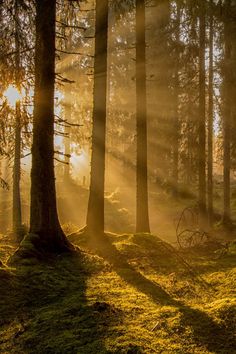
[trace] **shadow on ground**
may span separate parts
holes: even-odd
[[[56,257],[49,262],[41,263],[31,260],[18,264],[16,268],[0,268],[0,352],[7,353],[28,353],[79,354],[127,353],[131,354],[146,353],[142,348],[145,338],[159,337],[157,332],[141,328],[139,332],[134,329],[127,336],[126,344],[118,342],[124,339],[123,333],[127,331],[124,318],[127,315],[127,321],[133,320],[123,310],[112,304],[116,304],[115,299],[110,303],[102,301],[98,289],[94,285],[92,294],[88,295],[88,283],[94,280],[98,276],[98,283],[102,278],[105,283],[110,281],[109,275],[116,273],[114,282],[119,282],[117,275],[127,284],[136,289],[137,293],[133,292],[134,297],[143,294],[155,304],[157,317],[163,308],[166,315],[174,311],[178,312],[180,319],[179,329],[184,332],[176,333],[170,332],[169,336],[173,335],[181,344],[181,337],[186,338],[188,348],[188,340],[196,347],[204,348],[205,351],[217,353],[233,353],[236,346],[233,325],[230,317],[227,323],[223,321],[218,321],[208,312],[199,307],[193,307],[186,303],[185,299],[180,298],[176,299],[158,283],[149,279],[131,264],[127,254],[117,249],[119,242],[126,241],[127,236],[97,235],[88,242],[88,234],[84,232],[73,236],[88,245],[86,252],[82,250],[73,256]],[[144,259],[146,255],[144,248],[149,248],[150,254],[157,264],[167,264],[168,271],[173,271],[175,264],[168,253],[164,255],[165,260],[161,259],[161,254],[164,250],[159,243],[155,244],[143,236],[133,235],[127,244],[129,252],[143,262],[139,252],[144,252]],[[135,332],[143,336],[137,345],[133,345],[136,339],[132,337]],[[122,297],[127,295],[126,289],[122,289]],[[121,284],[117,284],[117,294],[119,294]],[[136,242],[137,248],[132,244],[132,240]],[[167,325],[165,329],[167,334],[169,329]],[[110,352],[107,347],[115,350]],[[114,342],[107,345],[109,340]],[[148,330],[148,337],[144,337]],[[168,274],[165,270],[162,275]],[[167,343],[163,341],[162,347]]]
[[[86,282],[91,272],[99,271],[100,266],[96,256],[92,256],[88,259],[87,255],[77,253],[78,255],[58,257],[49,263],[26,265],[19,265],[16,269],[4,271],[4,275],[0,274],[1,293],[0,300],[0,352],[11,353],[45,353],[49,354],[78,353],[111,353],[106,348],[104,342],[104,329],[121,321],[121,311],[104,302],[88,302],[86,295]]]
[[[177,308],[181,315],[181,322],[184,327],[190,327],[192,333],[191,337],[198,346],[205,347],[209,352],[220,353],[233,353],[236,347],[236,340],[231,328],[230,331],[224,324],[220,324],[215,321],[205,312],[199,309],[188,306],[181,301],[173,299],[159,284],[148,279],[129,264],[124,256],[117,249],[112,243],[111,239],[107,234],[99,236],[99,243],[94,238],[92,241],[95,251],[112,265],[115,272],[126,282],[150,298],[155,304],[163,306],[171,306]]]

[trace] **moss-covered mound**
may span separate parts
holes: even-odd
[[[5,277],[0,277],[0,353],[56,353],[61,354],[128,353],[235,353],[235,313],[236,257],[233,249],[221,259],[213,259],[206,256],[188,255],[179,255],[168,245],[155,236],[147,235],[121,235],[109,234],[99,241],[92,240],[84,233],[70,235],[70,239],[80,246],[82,252],[72,256],[59,256],[50,261],[18,266],[14,268],[4,268]]]

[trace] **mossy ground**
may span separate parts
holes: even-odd
[[[69,238],[82,249],[77,255],[56,257],[45,263],[29,262],[19,264],[13,268],[2,266],[0,273],[0,353],[51,353],[55,354],[94,353],[236,353],[236,340],[235,336],[236,320],[236,248],[233,244],[228,253],[217,260],[211,253],[202,255],[195,253],[180,255],[194,268],[194,275],[170,247],[155,236],[145,235],[122,235],[108,234],[99,244],[91,246],[85,233],[75,233]],[[3,239],[0,245],[0,258],[4,263],[14,250],[13,246]]]

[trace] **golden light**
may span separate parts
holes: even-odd
[[[60,90],[56,90],[55,93],[55,98],[58,104],[62,103],[60,102],[64,100],[64,95]]]
[[[72,170],[72,175],[76,178],[82,179],[84,175],[85,176],[88,176],[90,171],[90,157],[88,153],[87,153],[83,148],[79,154],[78,154],[74,152],[71,153],[70,164],[71,162]]]
[[[22,94],[18,91],[16,87],[12,85],[10,85],[4,93],[4,95],[6,98],[11,107],[14,108],[17,102],[21,100],[22,98]]]
[[[55,104],[54,108],[55,112],[56,115],[61,116],[62,110],[62,102],[64,98],[64,96],[62,92],[58,90],[56,90],[55,93],[54,97],[55,99]]]

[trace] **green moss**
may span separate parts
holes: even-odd
[[[230,253],[219,259],[194,254],[181,256],[186,258],[196,273],[193,277],[167,245],[154,235],[121,235],[109,234],[100,246],[96,244],[96,251],[92,248],[87,235],[83,233],[73,234],[73,240],[84,249],[75,256],[61,256],[47,262],[38,262],[30,265],[19,263],[13,268],[4,270],[7,277],[0,277],[0,344],[2,353],[58,353],[62,354],[139,353],[233,353],[235,346],[234,332],[235,328],[235,292],[236,278],[234,246],[230,249]],[[26,238],[23,247],[32,247]]]

